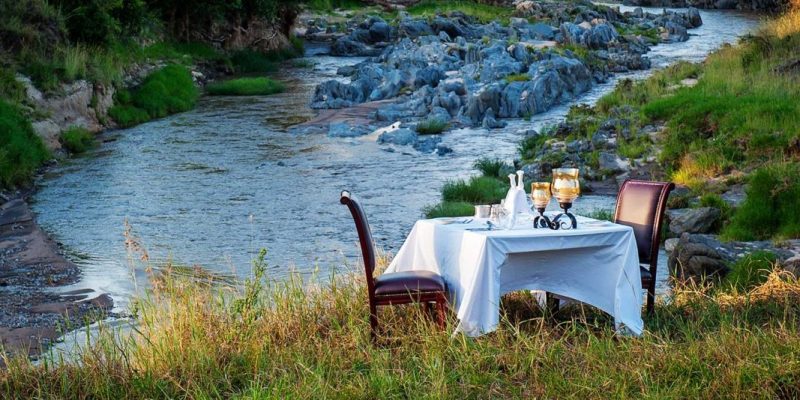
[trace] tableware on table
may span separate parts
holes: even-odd
[[[558,224],[558,227],[565,229],[571,226],[572,230],[577,228],[577,222],[573,214],[568,211],[580,193],[580,186],[578,178],[579,172],[578,168],[558,168],[553,170],[553,176],[552,191],[560,206],[564,211],[558,215],[553,219],[553,223]],[[570,220],[571,224],[561,223],[560,220],[563,216]]]
[[[474,206],[475,210],[474,218],[484,218],[482,219],[489,218],[491,215],[491,205],[476,205]]]
[[[500,204],[495,204],[491,206],[490,222],[497,227],[505,227],[506,223],[507,216],[508,214],[503,203]]]

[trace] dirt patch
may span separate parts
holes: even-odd
[[[58,287],[77,283],[80,278],[80,269],[62,255],[58,245],[39,228],[27,203],[21,198],[14,198],[0,206],[0,343],[3,351],[10,355],[25,354],[32,356],[38,355],[63,333],[108,316],[113,306],[113,301],[109,295],[96,293],[93,289],[82,289],[66,292],[59,292]]]

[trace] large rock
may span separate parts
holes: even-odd
[[[609,43],[616,41],[618,34],[615,28],[611,25],[607,23],[603,23],[594,26],[583,35],[582,40],[583,44],[592,49],[605,49],[609,47]]]
[[[377,142],[380,144],[411,145],[414,144],[418,141],[418,137],[417,133],[410,130],[406,128],[401,128],[396,130],[388,132],[383,133],[378,137]]]
[[[707,233],[711,231],[719,220],[721,213],[719,209],[712,207],[701,207],[703,208],[670,210],[667,212],[670,219],[669,229],[675,236],[679,236],[685,233]]]
[[[612,173],[617,173],[626,172],[630,170],[630,163],[621,159],[620,157],[614,154],[607,152],[601,152],[599,155],[599,166],[600,170],[605,171]]]
[[[673,251],[668,258],[668,263],[671,275],[677,279],[686,280],[702,281],[707,278],[723,277],[730,271],[725,258],[716,249],[701,241],[693,240],[696,236],[686,233],[681,236],[680,240],[676,243]]]
[[[423,20],[419,19],[404,18],[404,19],[400,21],[398,29],[399,34],[413,39],[421,36],[432,35],[433,31],[428,23]]]

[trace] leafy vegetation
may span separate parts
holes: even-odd
[[[426,207],[423,212],[427,218],[453,217],[466,216],[474,215],[474,209],[473,204],[466,202],[443,202],[434,206]]]
[[[800,163],[781,163],[770,165],[760,168],[751,174],[747,189],[745,202],[735,211],[729,225],[722,232],[724,238],[739,240],[760,240],[774,238],[795,238],[800,237],[800,180]]]
[[[429,134],[437,134],[441,133],[449,127],[449,122],[439,119],[432,118],[421,121],[417,124],[415,129],[417,133],[424,135]]]
[[[514,82],[526,82],[530,80],[530,76],[526,73],[520,73],[516,74],[511,74],[504,77],[504,80],[509,83]]]
[[[282,92],[286,89],[283,83],[264,77],[259,78],[240,78],[217,82],[207,85],[206,88],[207,93],[211,95],[232,95],[239,96],[268,95]]]
[[[460,179],[446,182],[442,189],[442,200],[445,202],[464,202],[474,204],[493,204],[498,203],[505,196],[508,189],[506,184],[497,179],[493,178],[480,176],[481,177],[473,177],[468,180],[464,180]]]
[[[50,157],[48,152],[41,140],[35,133],[30,123],[23,115],[19,108],[0,99],[0,186],[11,187],[25,183],[30,180],[37,168]]]
[[[511,7],[498,6],[472,1],[460,1],[424,0],[410,7],[406,11],[411,15],[425,17],[433,17],[438,14],[458,11],[475,18],[482,23],[488,23],[494,21],[498,21],[502,23],[507,23],[515,10]]]
[[[128,126],[143,122],[150,119],[163,117],[170,114],[189,110],[193,107],[199,95],[198,89],[194,85],[191,74],[185,67],[172,64],[152,73],[143,81],[142,85],[131,92],[121,91],[116,97],[116,105],[109,110],[109,115],[122,126]]]
[[[441,330],[415,306],[384,307],[379,310],[383,332],[377,345],[370,341],[364,272],[303,279],[298,273],[281,282],[262,278],[266,265],[256,262],[254,278],[237,287],[213,285],[213,278],[183,276],[168,266],[152,277],[151,293],[134,301],[135,328],[122,335],[109,326],[102,326],[97,340],[82,345],[75,362],[31,362],[25,357],[6,359],[7,368],[0,371],[0,391],[9,397],[28,398],[318,398],[554,398],[587,397],[642,398],[797,398],[800,385],[800,282],[772,272],[766,281],[747,292],[706,291],[702,289],[675,287],[671,303],[657,302],[654,315],[645,318],[646,333],[640,338],[620,338],[610,318],[592,307],[568,306],[554,315],[544,312],[532,296],[522,291],[503,296],[498,331],[478,338],[451,335],[456,323],[452,315],[446,330]]]
[[[776,257],[773,253],[766,251],[757,251],[743,257],[737,261],[731,266],[731,270],[725,277],[720,287],[724,290],[735,291],[739,293],[746,293],[763,284],[767,281],[776,264]]]
[[[513,166],[499,159],[485,157],[475,161],[473,164],[473,168],[480,172],[482,176],[503,179],[509,173],[513,171]]]
[[[95,145],[94,135],[83,127],[72,127],[61,134],[60,140],[62,144],[69,152],[78,154],[86,151]]]

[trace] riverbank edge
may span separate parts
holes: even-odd
[[[0,278],[0,310],[0,346],[6,354],[25,354],[34,357],[42,353],[65,332],[111,316],[114,302],[110,295],[91,288],[84,288],[58,293],[57,288],[80,283],[81,271],[76,264],[67,259],[61,246],[54,240],[36,223],[36,219],[26,200],[31,191],[10,199],[0,206],[0,265],[4,274]],[[0,357],[0,367],[4,363]]]

